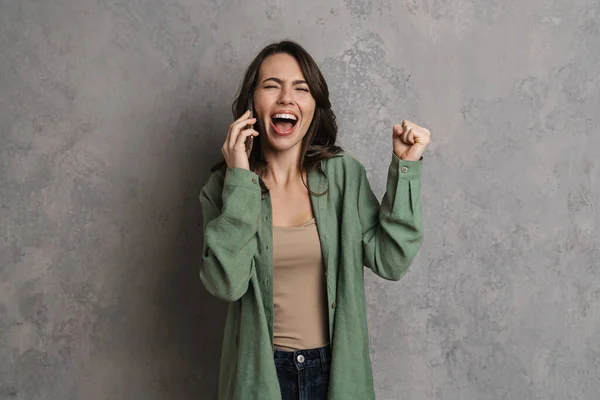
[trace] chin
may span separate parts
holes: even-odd
[[[280,152],[286,151],[296,147],[302,145],[302,140],[305,134],[298,135],[296,134],[288,136],[281,136],[276,133],[269,130],[266,137],[267,141],[267,146],[273,150]]]

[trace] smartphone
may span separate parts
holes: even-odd
[[[248,136],[245,141],[246,149],[249,158],[252,150],[253,142],[253,136]],[[250,117],[248,118],[254,118],[254,106],[253,101],[251,93],[248,98],[248,102],[247,107],[250,111]],[[246,128],[253,128],[253,124],[249,124]]]

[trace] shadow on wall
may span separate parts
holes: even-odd
[[[114,133],[134,136],[123,142],[131,148],[111,149],[129,158],[97,173],[108,178],[90,182],[82,179],[73,191],[72,219],[63,221],[64,230],[50,231],[66,249],[53,258],[47,275],[23,283],[17,290],[20,314],[14,322],[0,317],[0,335],[10,329],[20,334],[7,347],[4,337],[0,337],[0,386],[0,399],[84,399],[88,400],[127,399],[215,399],[216,395],[222,337],[227,304],[215,298],[205,290],[199,278],[203,239],[201,210],[198,196],[210,173],[210,168],[221,156],[222,139],[232,119],[224,100],[216,113],[200,99],[162,98],[158,109],[150,110],[140,131]],[[0,303],[0,315],[7,314]]]
[[[163,390],[166,398],[209,399],[216,398],[223,330],[228,303],[219,300],[208,293],[199,279],[199,266],[201,261],[203,240],[202,215],[199,200],[199,192],[209,177],[211,166],[221,159],[221,148],[227,128],[232,121],[228,106],[224,100],[219,112],[214,112],[209,104],[207,111],[199,101],[182,110],[174,134],[182,138],[180,151],[185,154],[186,160],[180,163],[177,171],[165,171],[166,176],[182,180],[185,191],[176,195],[180,197],[172,212],[177,219],[172,242],[167,244],[170,254],[177,254],[175,263],[168,267],[158,266],[165,274],[157,279],[160,288],[156,291],[161,294],[157,300],[162,303],[161,321],[156,324],[170,326],[168,337],[170,347],[177,347],[160,358],[175,361],[171,366],[160,368]],[[160,192],[161,188],[157,186],[156,191]]]

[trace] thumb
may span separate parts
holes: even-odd
[[[395,137],[400,135],[405,132],[401,124],[397,124],[393,126],[393,137]]]

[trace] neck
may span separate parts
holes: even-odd
[[[274,151],[270,149],[264,149],[263,154],[264,160],[268,163],[262,176],[264,180],[271,183],[271,186],[285,186],[298,180],[301,176],[302,172],[298,166],[301,152],[301,142],[299,145],[285,151]]]

